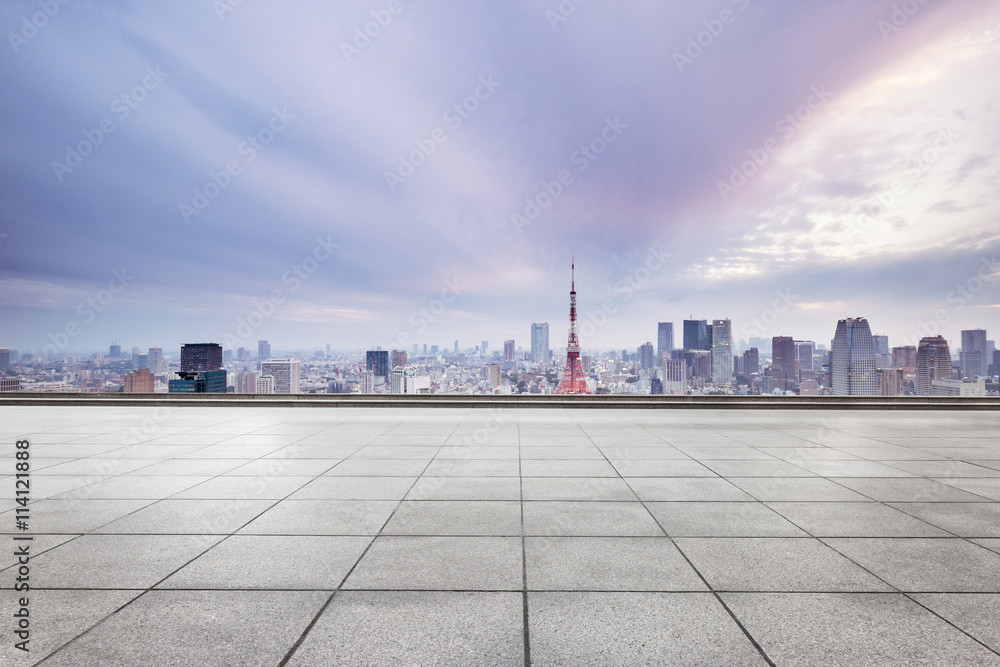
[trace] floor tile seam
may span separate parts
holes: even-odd
[[[941,484],[948,487],[977,497],[984,498],[989,502],[1000,503],[1000,500],[979,494],[978,492],[969,491],[940,480],[944,479],[969,480],[994,479],[995,478],[983,477],[957,478],[932,478],[924,477],[923,479]]]
[[[909,591],[902,591],[902,594],[909,600],[945,623],[995,655],[1000,656],[1000,650],[990,646],[966,630],[933,609],[924,604],[918,599],[914,597],[915,595],[928,594]],[[952,593],[955,594],[964,594],[962,593]]]
[[[526,546],[527,534],[525,522],[524,501],[524,484],[521,429],[520,415],[517,413],[518,436],[518,472],[520,503],[521,531],[521,548],[522,582],[521,594],[522,610],[522,641],[523,653],[522,664],[526,667],[531,666],[530,617],[528,590],[527,565],[527,550]]]

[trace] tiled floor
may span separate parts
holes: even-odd
[[[65,665],[628,665],[998,665],[1000,659],[1000,414],[979,412],[459,409],[38,407],[0,409],[0,665]],[[30,531],[15,529],[15,439],[31,441]],[[31,535],[30,593],[15,593],[14,538]],[[14,650],[14,614],[21,596],[29,596],[31,653]]]

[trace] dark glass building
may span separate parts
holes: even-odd
[[[201,344],[184,344],[181,348],[181,363],[180,368],[181,372],[187,372],[191,373],[205,371],[215,371],[221,369],[223,365],[221,345],[213,343],[205,343]]]
[[[684,320],[683,325],[683,341],[685,350],[711,350],[711,336],[709,332],[710,328],[706,320]]]
[[[168,393],[227,393],[227,374],[225,370],[213,370],[200,372],[186,372],[182,371],[177,373],[180,379],[168,381]]]
[[[390,371],[389,364],[389,352],[386,350],[378,350],[374,351],[367,351],[366,356],[366,370],[372,370],[375,376],[381,376],[385,378],[385,382],[388,383]]]

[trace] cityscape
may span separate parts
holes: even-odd
[[[258,340],[256,348],[224,349],[220,343],[188,343],[166,353],[159,346],[125,352],[120,344],[112,343],[107,351],[83,357],[43,358],[0,347],[0,391],[115,393],[362,394],[602,394],[669,395],[704,394],[834,396],[946,396],[979,397],[1000,395],[1000,351],[985,329],[961,330],[960,348],[954,349],[943,335],[924,336],[917,345],[892,345],[887,335],[873,333],[869,321],[863,317],[839,319],[829,344],[782,335],[735,340],[730,319],[685,319],[675,335],[674,322],[657,322],[655,338],[628,350],[582,350],[580,346],[574,264],[571,278],[569,332],[565,348],[552,348],[549,322],[531,324],[529,346],[507,339],[495,350],[487,339],[474,346],[413,343],[411,349],[336,351],[329,345],[311,352],[274,350],[269,340]]]

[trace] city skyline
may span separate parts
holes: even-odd
[[[580,5],[570,14],[531,2],[485,7],[366,3],[341,8],[311,1],[288,7],[184,1],[161,7],[69,3],[37,25],[38,2],[18,0],[0,7],[0,26],[6,27],[5,80],[15,92],[0,109],[7,148],[0,157],[0,346],[39,351],[61,334],[73,339],[63,350],[102,350],[110,341],[170,348],[192,340],[225,341],[257,313],[263,324],[247,328],[246,347],[265,337],[285,349],[390,347],[402,336],[443,345],[459,340],[526,341],[530,322],[549,322],[554,341],[562,338],[566,266],[576,255],[582,347],[595,349],[634,347],[657,339],[656,322],[728,318],[734,339],[784,334],[828,344],[839,318],[866,316],[875,332],[915,345],[932,321],[955,348],[961,329],[996,329],[1000,302],[997,92],[1000,7],[968,0],[902,9],[888,1],[778,7],[742,0],[679,7]]]

